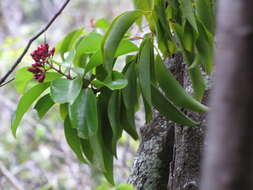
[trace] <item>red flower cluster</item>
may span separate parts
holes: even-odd
[[[52,57],[54,55],[55,49],[56,48],[51,48],[53,49],[49,50],[49,45],[47,44],[41,44],[36,50],[31,53],[31,55],[33,59],[35,62],[36,63],[32,64],[32,67],[28,68],[28,71],[32,72],[34,75],[34,79],[38,81],[39,82],[43,82],[45,78],[46,69],[45,68],[45,64],[48,63],[48,58]]]

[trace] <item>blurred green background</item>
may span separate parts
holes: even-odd
[[[20,96],[15,89],[14,84],[10,82],[7,86],[0,88],[0,175],[0,190],[11,190],[15,188],[2,172],[5,171],[13,178],[17,180],[17,185],[26,190],[91,190],[95,189],[100,185],[106,183],[100,172],[95,169],[79,163],[68,146],[64,138],[62,122],[57,112],[51,111],[44,120],[39,120],[35,112],[31,110],[25,117],[18,131],[17,140],[11,135],[10,127],[11,117],[16,108],[17,102]],[[41,27],[45,25],[59,8],[64,1],[60,0],[0,0],[0,77],[6,72],[14,62],[28,41]],[[128,0],[72,0],[61,16],[56,21],[47,32],[34,43],[29,52],[25,57],[20,67],[31,64],[30,52],[40,43],[46,39],[50,46],[54,46],[67,32],[77,28],[84,27],[87,31],[91,30],[90,19],[98,19],[104,17],[110,20],[115,16],[126,10],[132,9],[132,3]],[[128,135],[124,135],[119,146],[118,152],[119,158],[115,162],[115,179],[118,184],[126,183],[132,164],[136,150],[138,146],[138,142],[133,142]]]

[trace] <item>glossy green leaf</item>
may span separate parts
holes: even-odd
[[[135,123],[135,119],[134,115],[128,113],[126,108],[124,104],[125,103],[122,103],[121,110],[120,109],[121,114],[120,121],[123,128],[134,140],[138,140],[139,137],[137,132]]]
[[[120,43],[118,48],[115,54],[115,58],[119,56],[133,52],[139,51],[137,50],[139,49],[134,43],[127,39],[123,39]]]
[[[33,78],[33,74],[27,70],[28,68],[29,67],[26,67],[22,68],[17,71],[14,83],[15,83],[15,86],[18,92],[22,94],[25,92],[25,89],[27,85]]]
[[[94,53],[100,48],[102,40],[102,35],[95,32],[91,32],[81,40],[76,49],[77,53],[77,56],[79,56],[83,54],[89,54]]]
[[[150,111],[152,106],[151,95],[151,73],[150,69],[152,54],[151,56],[153,46],[152,45],[151,39],[146,39],[143,43],[141,49],[138,65],[139,79],[140,86],[143,98],[145,103],[146,121],[152,120],[151,119]]]
[[[79,96],[75,99],[74,103],[69,105],[69,114],[72,125],[75,128],[77,128],[79,138],[87,139],[92,136],[95,135],[98,127],[98,123],[97,102],[96,97],[91,89],[84,89],[86,90],[80,92]]]
[[[115,187],[117,188],[114,190],[134,190],[134,187],[132,185],[126,184],[122,184]]]
[[[95,147],[94,149],[94,144],[91,144],[91,141],[89,139],[85,139],[79,138],[79,139],[81,143],[82,151],[86,157],[88,159],[90,163],[94,163],[94,153]],[[93,136],[92,138],[94,138]]]
[[[204,95],[206,87],[205,81],[202,75],[199,67],[195,67],[191,69],[189,69],[189,74],[192,82],[192,86],[194,94],[194,98],[199,101],[202,101],[202,99]]]
[[[56,72],[54,72],[48,71],[47,73],[46,71],[44,82],[52,82],[52,81],[61,77],[62,77],[62,75]]]
[[[130,64],[126,71],[125,75],[128,81],[128,85],[123,89],[122,90],[122,94],[124,106],[125,107],[121,108],[123,110],[122,115],[122,117],[125,117],[125,122],[123,121],[125,128],[136,140],[138,137],[138,135],[136,131],[135,120],[135,110],[138,103],[137,83],[137,75],[135,69],[135,65],[134,63],[130,63]]]
[[[129,40],[125,39],[123,39],[120,43],[118,48],[115,54],[115,58],[119,56],[127,54],[133,52],[138,51],[138,47],[133,43]],[[90,60],[85,68],[85,72],[87,73],[88,72],[94,68],[98,66],[103,64],[103,58],[101,50],[98,50],[96,53],[91,56]]]
[[[98,98],[98,105],[99,119],[98,138],[99,144],[103,153],[104,173],[105,176],[108,181],[112,184],[114,184],[113,173],[113,157],[112,142],[113,134],[107,114],[109,100],[111,95],[111,91],[107,89],[104,89],[100,94]]]
[[[198,50],[198,54],[204,67],[206,73],[209,75],[212,73],[214,65],[213,62],[213,37],[208,35],[205,30],[203,26],[200,24],[198,24],[200,33],[199,37],[196,42],[197,50]]]
[[[54,104],[54,103],[50,95],[51,94],[46,94],[46,95],[39,99],[34,108],[38,113],[38,116],[41,118],[43,118],[47,112],[51,109]]]
[[[110,22],[104,18],[100,18],[102,19],[98,19],[95,23],[95,26],[98,28],[103,29],[105,32],[110,26]]]
[[[156,66],[157,78],[159,85],[166,95],[175,105],[179,106],[195,111],[200,112],[204,112],[208,111],[208,108],[189,95],[187,93],[185,90],[179,83],[175,78],[171,72],[166,67],[163,63],[161,58],[157,56]]]
[[[179,0],[180,6],[182,11],[181,11],[184,16],[189,22],[192,25],[196,32],[198,32],[198,29],[195,16],[194,11],[193,4],[191,0]]]
[[[103,57],[104,61],[105,67],[109,75],[111,75],[111,72],[113,64],[114,57],[120,42],[124,36],[127,31],[136,20],[137,19],[142,15],[142,11],[129,11],[122,14],[115,19],[108,30],[103,41],[102,46]]]
[[[186,22],[184,28],[183,41],[184,49],[185,49],[190,52],[194,51],[193,50],[195,40],[194,31],[191,25],[189,24],[191,23]]]
[[[176,123],[188,126],[194,126],[199,124],[189,118],[180,111],[179,111],[177,107],[170,102],[152,83],[152,99],[154,107],[163,115],[169,120],[176,122]]]
[[[12,120],[11,129],[14,137],[16,137],[16,132],[19,124],[23,116],[28,110],[34,101],[49,87],[50,83],[42,83],[35,86],[26,92],[21,98],[19,102],[14,116]]]
[[[63,103],[65,104],[60,104],[59,108],[60,114],[61,119],[64,120],[65,120],[65,119],[68,114],[68,103]]]
[[[101,87],[105,86],[110,89],[112,90],[116,90],[125,88],[127,86],[128,82],[126,78],[125,79],[124,75],[119,72],[115,71],[113,71],[112,76],[112,80],[109,79],[109,78],[104,81],[96,80],[94,80],[90,83],[93,85],[97,88],[101,88]]]
[[[55,103],[61,103],[59,104],[66,103],[73,103],[77,96],[78,96],[81,89],[83,83],[81,79],[77,77],[76,79],[72,80],[61,78],[54,80],[51,85],[51,96]]]
[[[69,145],[80,161],[87,164],[88,163],[86,159],[83,156],[81,145],[81,143],[79,139],[77,134],[77,130],[71,127],[71,125],[69,117],[66,117],[65,121],[64,122],[64,131],[66,140]]]
[[[64,61],[64,56],[65,52],[66,52],[72,49],[76,43],[78,39],[83,33],[84,32],[83,28],[82,28],[75,30],[67,34],[63,40],[56,46],[56,50],[60,52],[62,58]]]
[[[209,0],[196,0],[196,10],[197,16],[200,21],[207,29],[207,30],[213,34],[214,34],[215,17],[214,13],[214,9],[212,5],[213,2]]]
[[[96,53],[91,56],[90,60],[87,64],[85,68],[85,73],[86,73],[93,69],[93,68],[97,68],[96,67],[103,64],[103,61],[102,54],[101,50],[98,50]]]
[[[117,156],[116,146],[117,144],[118,139],[121,137],[122,133],[122,127],[120,123],[120,112],[121,102],[120,95],[119,91],[114,91],[111,96],[108,105],[108,117],[110,124],[110,125],[112,128],[113,133],[112,146],[113,154]]]

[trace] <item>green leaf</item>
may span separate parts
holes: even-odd
[[[86,90],[80,92],[79,96],[75,99],[74,103],[69,105],[69,114],[72,125],[75,128],[77,128],[79,138],[88,139],[89,137],[94,136],[98,128],[97,103],[96,97],[91,89],[84,89]]]
[[[124,75],[119,72],[115,71],[113,71],[112,74],[112,79],[111,81],[108,77],[105,81],[95,80],[94,80],[90,83],[93,85],[97,88],[101,88],[101,87],[105,86],[110,89],[112,90],[116,90],[125,88],[127,86],[128,82],[126,78],[125,79]]]
[[[62,120],[66,120],[65,119],[68,114],[68,103],[64,103],[66,104],[60,104],[59,108],[60,114]]]
[[[139,48],[132,42],[131,41],[127,39],[123,39],[120,43],[118,48],[115,54],[115,58],[125,54],[128,54],[129,53],[138,51]]]
[[[184,28],[183,41],[184,49],[185,49],[190,52],[194,51],[193,50],[193,47],[195,42],[194,29],[193,31],[192,27],[188,21],[185,24]]]
[[[116,185],[116,190],[134,190],[134,187],[132,185],[126,184],[122,184],[117,186]]]
[[[14,83],[15,81],[15,86],[18,92],[22,94],[25,92],[25,89],[27,85],[33,78],[33,74],[27,70],[28,68],[29,67],[25,67],[20,69],[19,69],[16,74],[15,80]]]
[[[64,61],[64,56],[65,52],[66,52],[72,49],[75,45],[77,41],[80,36],[81,35],[82,35],[84,31],[82,27],[81,29],[78,29],[71,32],[67,34],[63,40],[56,46],[56,50],[60,52],[62,58]]]
[[[94,148],[94,144],[91,144],[91,141],[89,139],[85,139],[79,138],[80,142],[81,140],[82,151],[85,155],[88,160],[92,163],[94,163],[94,155],[93,148],[95,152],[97,150]],[[93,136],[92,138],[94,138]]]
[[[118,48],[115,54],[115,58],[119,56],[133,52],[138,51],[138,47],[133,43],[129,40],[125,39],[123,39],[120,43]],[[103,64],[103,58],[101,50],[98,50],[96,53],[91,56],[90,60],[85,68],[85,72],[87,73],[88,72],[94,68],[98,66]]]
[[[215,17],[213,8],[212,3],[212,1],[208,0],[196,0],[196,10],[197,16],[200,21],[207,29],[207,30],[213,34],[214,34]]]
[[[39,99],[34,108],[38,113],[38,116],[41,118],[43,118],[47,112],[51,109],[54,104],[54,103],[50,95],[51,94],[46,94],[46,95]]]
[[[113,59],[114,61],[115,54],[120,43],[125,34],[132,24],[142,15],[142,11],[129,11],[122,14],[115,19],[108,30],[104,38],[102,45],[102,49],[105,67],[110,77],[113,64]]]
[[[152,106],[151,95],[151,72],[150,70],[151,66],[151,62],[152,54],[151,56],[153,46],[152,45],[151,39],[146,39],[143,43],[141,49],[138,65],[139,77],[139,81],[143,98],[146,104],[145,108],[146,116],[146,121],[152,120],[151,119],[150,111]]]
[[[184,16],[189,22],[193,27],[197,33],[198,31],[198,29],[196,19],[194,14],[194,10],[193,5],[191,0],[179,0],[180,5],[181,5],[180,7],[182,11],[182,13]]]
[[[122,103],[121,110],[120,109],[121,114],[120,121],[123,128],[134,140],[138,140],[138,134],[137,132],[135,123],[135,119],[134,115],[128,113],[124,104],[125,103]]]
[[[126,130],[136,139],[138,138],[138,135],[136,131],[135,120],[135,109],[138,103],[137,83],[137,76],[134,63],[130,63],[130,64],[126,71],[125,75],[128,80],[128,85],[123,89],[122,90],[122,94],[123,98],[124,108],[120,108],[123,110],[121,118],[122,117],[124,117],[126,121],[122,121],[124,124]]]
[[[56,72],[46,72],[44,82],[50,82],[58,78],[62,77],[62,75]]]
[[[66,117],[65,121],[64,122],[64,131],[66,140],[69,145],[76,155],[78,159],[82,162],[87,164],[88,163],[84,157],[83,156],[82,152],[81,143],[79,139],[77,134],[77,130],[71,127],[71,125],[69,117]]]
[[[11,129],[14,137],[16,137],[16,132],[19,124],[23,116],[28,110],[33,102],[49,87],[50,83],[42,83],[35,86],[26,92],[21,98],[19,102],[14,116],[12,120]]]
[[[189,95],[187,93],[183,87],[178,82],[173,75],[166,67],[163,63],[161,57],[158,56],[157,58],[156,65],[156,70],[157,74],[156,74],[159,85],[166,95],[175,105],[179,106],[195,111],[200,112],[204,112],[208,111],[208,108],[199,102]]]
[[[77,53],[77,56],[79,56],[83,54],[89,54],[94,53],[100,48],[102,40],[102,35],[95,32],[91,32],[81,40],[76,49]]]
[[[194,126],[199,124],[189,118],[176,108],[161,92],[152,84],[152,99],[154,107],[163,115],[169,120],[173,121],[180,124],[188,126]]]
[[[73,103],[76,98],[79,94],[80,91],[83,83],[81,79],[77,77],[76,79],[72,80],[65,79],[61,78],[54,80],[51,85],[51,96],[55,103],[61,103],[59,104],[66,103]]]
[[[199,37],[196,42],[196,43],[198,54],[201,60],[201,63],[204,65],[205,71],[209,76],[212,73],[214,64],[213,63],[213,37],[208,35],[205,30],[203,26],[200,24],[199,23],[199,28],[200,34],[199,32]]]
[[[91,56],[90,60],[87,64],[85,68],[85,73],[86,73],[93,69],[93,68],[97,68],[96,67],[103,64],[103,61],[102,54],[101,50],[98,50],[96,53]]]
[[[105,32],[110,26],[110,22],[104,18],[100,18],[102,19],[98,19],[95,23],[95,26],[98,28],[103,29]]]
[[[122,127],[120,123],[120,110],[119,112],[121,105],[120,92],[118,91],[114,91],[111,96],[108,105],[108,117],[110,124],[110,125],[112,128],[113,133],[112,146],[113,154],[117,156],[116,146],[117,144],[117,140],[121,137],[122,133]]]
[[[194,93],[194,98],[199,101],[201,101],[204,95],[204,94],[206,87],[205,81],[202,75],[199,67],[195,67],[191,69],[189,69],[189,73],[192,83],[192,85]]]

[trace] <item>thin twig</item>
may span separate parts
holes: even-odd
[[[6,85],[15,80],[15,78],[13,78],[8,81],[0,85],[0,87],[2,87]]]
[[[20,63],[28,51],[32,43],[45,32],[48,30],[48,29],[56,19],[62,12],[68,4],[70,1],[71,0],[66,0],[65,2],[59,10],[52,18],[47,25],[38,32],[35,36],[30,39],[26,47],[22,53],[10,69],[1,79],[0,81],[0,85],[2,85],[10,75]]]
[[[12,175],[2,163],[0,163],[0,173],[12,184],[15,189],[16,190],[24,190],[21,185],[20,185],[18,181],[15,177],[16,176]]]

